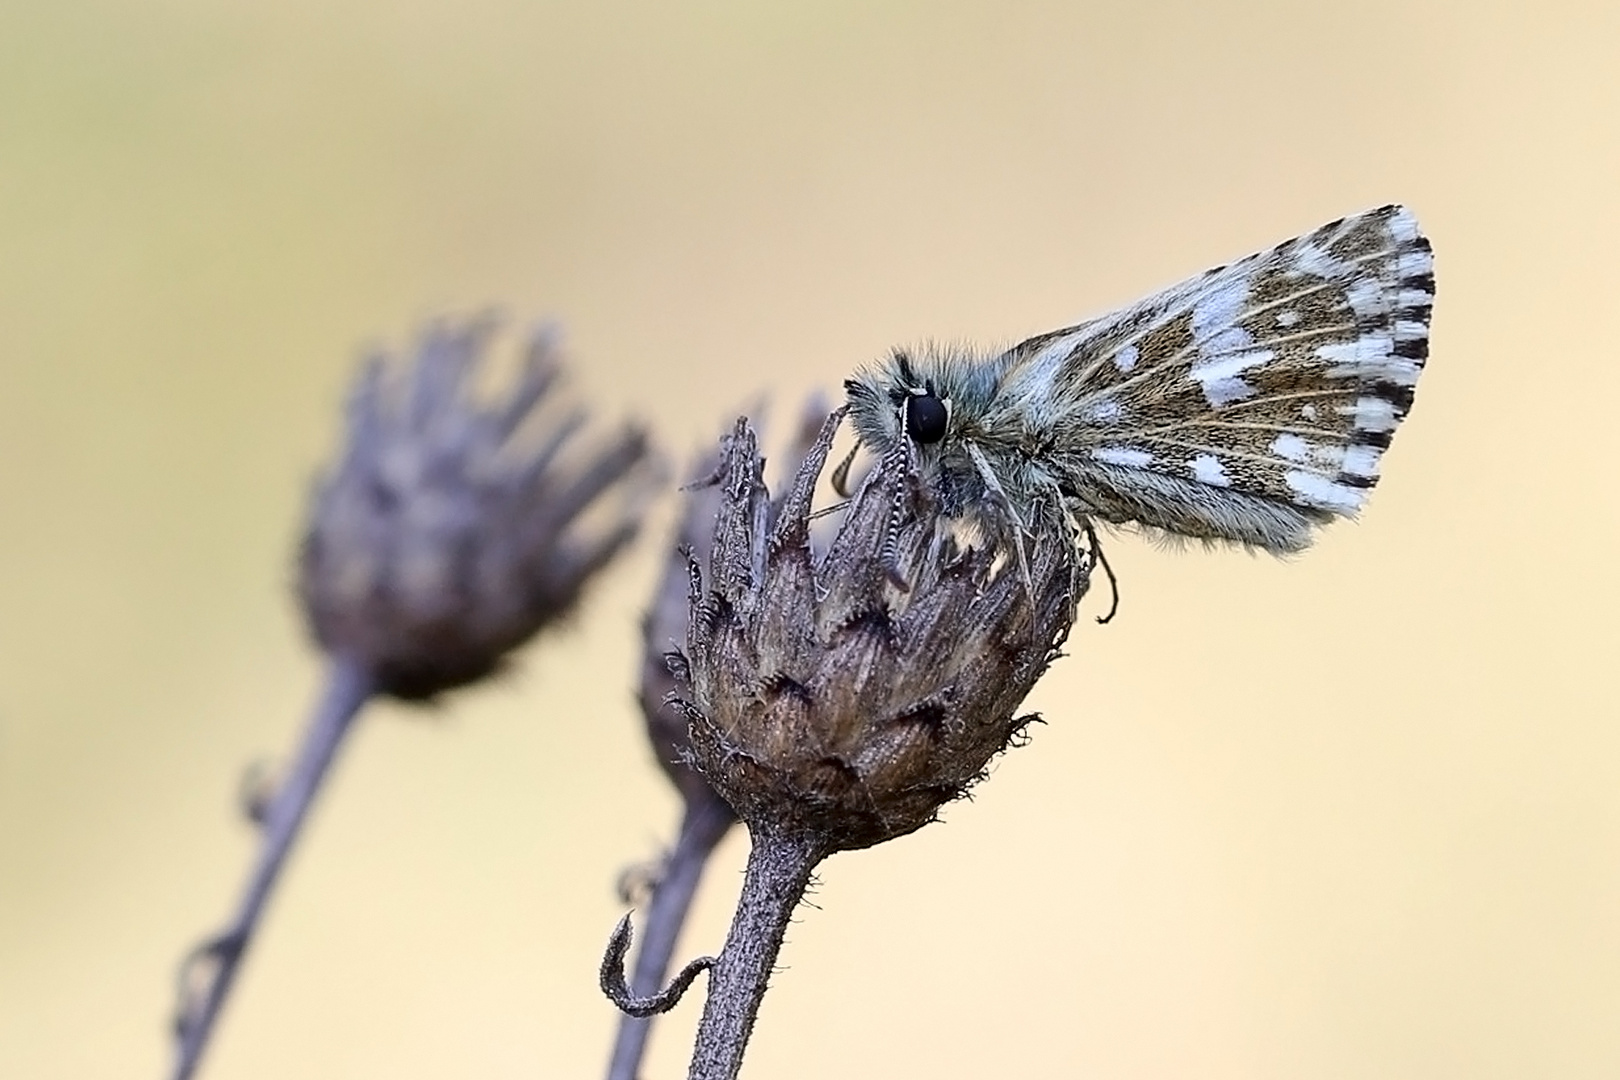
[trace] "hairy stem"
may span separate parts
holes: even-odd
[[[639,997],[654,995],[661,989],[680,933],[709,857],[736,819],[732,809],[718,796],[711,793],[687,802],[679,835],[650,901],[631,985],[632,993]],[[622,1014],[608,1071],[608,1080],[636,1080],[652,1024],[653,1017],[640,1018]]]
[[[811,837],[754,831],[745,880],[724,949],[710,973],[709,991],[687,1080],[735,1080],[792,913],[802,898],[816,865],[829,853],[824,841]]]
[[[181,1012],[177,1020],[178,1053],[173,1080],[188,1080],[195,1072],[254,933],[270,893],[314,797],[354,717],[373,693],[373,681],[361,667],[348,661],[334,660],[329,671],[326,689],[307,730],[295,764],[280,785],[264,816],[261,847],[235,916],[227,928],[195,949],[183,972]],[[194,994],[187,993],[186,983],[197,968],[207,970],[206,984]]]

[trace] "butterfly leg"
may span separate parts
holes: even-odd
[[[1023,540],[1028,527],[1019,515],[1016,508],[997,478],[988,461],[978,446],[968,441],[965,445],[969,456],[987,488],[1001,504],[1004,512],[1011,525],[1011,533],[1018,567],[1027,592],[1033,603],[1035,592]]]
[[[1105,575],[1110,587],[1111,603],[1107,614],[1095,618],[1098,624],[1108,624],[1118,611],[1120,600],[1116,576],[1113,571],[1103,552],[1099,537],[1090,518],[1085,518],[1078,524],[1087,541],[1087,553],[1093,566],[1100,566]]]

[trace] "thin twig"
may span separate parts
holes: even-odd
[[[634,996],[645,997],[658,993],[667,973],[673,952],[707,861],[736,818],[730,807],[716,795],[708,793],[687,803],[678,839],[650,900],[631,986]],[[608,1080],[636,1080],[653,1020],[624,1014],[621,1018],[608,1071]]]
[[[816,865],[829,853],[826,840],[800,835],[791,836],[754,830],[744,886],[723,951],[710,972],[709,991],[687,1080],[736,1080],[751,1032],[792,913],[802,898]]]
[[[225,931],[207,940],[193,952],[182,969],[182,998],[176,1022],[179,1045],[173,1080],[189,1080],[195,1072],[254,933],[267,900],[308,809],[354,717],[373,693],[373,680],[361,666],[341,659],[332,661],[325,692],[306,733],[294,767],[285,778],[265,814],[260,852],[233,921]],[[193,995],[187,987],[197,970],[210,962],[206,985]]]

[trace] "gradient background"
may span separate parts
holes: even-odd
[[[620,3],[118,3],[5,4],[0,50],[0,1077],[158,1077],[168,1068],[172,970],[183,949],[227,914],[253,847],[232,801],[244,765],[287,752],[320,679],[287,587],[308,480],[336,443],[338,401],[362,344],[406,342],[425,318],[486,307],[565,320],[580,389],[606,415],[641,414],[683,455],[759,391],[789,401],[895,344],[930,337],[1002,342],[1064,324],[1354,210],[1408,201],[1434,240],[1440,284],[1429,373],[1368,513],[1293,562],[1113,543],[1125,607],[1112,627],[1082,626],[1032,702],[1051,722],[941,827],[824,865],[815,908],[801,910],[749,1056],[750,1077],[1610,1078],[1620,1072],[1620,717],[1614,703],[1617,508],[1615,307],[1620,291],[1620,9],[1611,3]],[[520,673],[427,717],[384,706],[367,713],[296,855],[204,1071],[209,1079],[600,1076],[615,1015],[593,986],[620,870],[672,835],[674,803],[643,747],[628,685],[657,545],[646,544],[601,587],[573,630],[524,653]],[[720,942],[745,844],[736,836],[710,879],[683,955]],[[696,999],[660,1028],[647,1076],[683,1076]]]

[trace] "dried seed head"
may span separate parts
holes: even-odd
[[[581,409],[557,413],[548,406],[561,371],[549,334],[533,337],[514,385],[496,401],[476,401],[473,388],[494,326],[487,318],[463,325],[433,327],[423,335],[414,362],[397,368],[376,357],[367,364],[348,403],[348,443],[339,462],[318,484],[300,556],[300,595],[314,635],[326,651],[363,665],[383,692],[414,700],[480,679],[497,668],[504,654],[571,609],[587,580],[632,539],[651,489],[652,458],[645,434],[632,427],[587,449],[568,445],[587,420]]]
[[[723,462],[718,451],[704,455],[693,469],[693,479],[683,490],[682,514],[653,603],[643,620],[643,655],[639,699],[655,757],[686,802],[718,799],[710,785],[691,767],[686,713],[676,705],[684,687],[685,657],[680,651],[688,623],[689,563],[707,561],[713,545],[715,519],[720,508],[722,489],[716,482]],[[789,475],[800,467],[816,441],[827,408],[821,399],[808,402],[787,449]]]
[[[811,837],[827,851],[868,846],[915,830],[934,819],[939,806],[964,794],[1033,717],[1017,715],[1018,706],[1061,647],[1089,573],[1069,536],[1046,532],[1024,538],[1028,579],[1011,553],[965,546],[920,487],[903,451],[879,462],[854,495],[834,541],[819,557],[811,549],[809,522],[812,496],[842,412],[830,416],[779,505],[771,505],[753,432],[743,420],[723,446],[716,478],[720,500],[706,576],[695,559],[689,567],[688,686],[683,708],[689,720],[693,763],[754,830]]]

